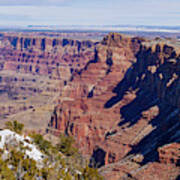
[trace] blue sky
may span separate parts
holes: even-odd
[[[0,0],[0,25],[30,25],[28,24],[37,25],[128,25],[168,25],[173,26],[180,25],[180,0]]]

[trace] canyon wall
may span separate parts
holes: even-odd
[[[180,45],[172,44],[164,40],[146,40],[141,38],[129,37],[115,33],[111,33],[103,39],[103,41],[96,46],[94,59],[88,62],[85,67],[73,75],[73,77],[64,89],[59,99],[60,104],[55,108],[54,113],[49,124],[50,132],[55,134],[64,133],[74,136],[78,147],[82,153],[91,157],[91,161],[90,165],[98,167],[105,166],[102,172],[107,179],[114,179],[139,177],[139,172],[146,175],[146,170],[142,168],[148,164],[149,172],[156,167],[168,168],[160,163],[156,164],[150,162],[162,162],[162,156],[158,154],[158,148],[166,144],[180,141],[179,131],[180,127],[180,88],[179,90],[180,81],[179,77],[180,73]],[[175,173],[174,177],[178,175],[177,160],[172,158],[171,163]],[[168,179],[167,173],[172,174],[168,171],[164,175],[165,179]],[[177,147],[175,154],[180,153]],[[156,176],[161,178],[161,173]],[[124,162],[125,165],[120,165]]]
[[[0,34],[0,95],[1,99],[0,106],[0,121],[2,118],[2,125],[5,120],[16,120],[21,121],[29,126],[39,128],[43,127],[45,129],[52,110],[57,102],[56,100],[61,94],[62,87],[64,87],[71,77],[73,73],[83,68],[87,62],[94,58],[95,45],[96,41],[84,40],[74,40],[63,38],[56,36],[51,36],[48,34],[40,35],[37,33],[4,33],[6,32]]]
[[[132,179],[141,179],[142,177],[146,179],[176,179],[179,172],[179,168],[180,114],[180,81],[179,77],[180,73],[180,48],[179,44],[171,40],[159,39],[150,40],[138,37],[132,37],[123,35],[116,33],[111,33],[105,37],[101,42],[86,40],[76,40],[65,38],[61,38],[54,34],[22,33],[0,33],[0,117],[1,125],[8,120],[17,120],[25,124],[25,128],[33,130],[43,130],[44,135],[47,132],[57,136],[61,133],[74,136],[76,144],[82,154],[90,159],[90,166],[98,167],[101,173],[107,180]]]
[[[1,56],[1,70],[13,70],[25,73],[32,73],[46,75],[50,75],[55,78],[62,78],[66,79],[70,76],[72,72],[82,68],[88,61],[92,59],[93,55],[94,47],[94,43],[90,41],[80,41],[76,40],[64,39],[53,37],[39,36],[22,34],[18,34],[17,36],[9,34],[1,34],[1,46],[0,50]],[[67,65],[70,68],[66,68]]]

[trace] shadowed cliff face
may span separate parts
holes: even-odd
[[[127,154],[140,153],[144,155],[144,159],[142,163],[146,163],[149,161],[154,161],[159,159],[157,149],[162,146],[168,143],[176,142],[180,141],[179,131],[180,127],[180,78],[179,79],[180,71],[180,56],[176,54],[175,50],[172,47],[165,45],[162,46],[156,45],[154,53],[151,48],[148,48],[141,46],[140,51],[136,54],[137,61],[126,73],[124,78],[112,91],[118,95],[112,97],[111,99],[107,101],[104,107],[107,108],[111,108],[121,101],[126,93],[130,90],[135,91],[136,96],[131,102],[124,106],[120,109],[121,119],[118,125],[121,127],[126,124],[128,128],[132,127],[140,120],[144,118],[149,118],[145,116],[151,115],[147,111],[153,108],[159,112],[152,111],[154,117],[149,119],[148,124],[151,124],[155,129],[148,134],[135,145],[132,150],[132,151]]]
[[[167,169],[171,166],[172,170],[165,172],[164,179],[168,179],[169,175],[175,179],[179,172],[177,166],[179,163],[178,157],[180,136],[179,137],[180,121],[180,88],[179,90],[180,81],[179,77],[180,73],[180,63],[179,46],[175,47],[164,42],[151,42],[145,39],[125,37],[118,34],[109,34],[96,48],[96,58],[90,61],[87,66],[74,76],[73,80],[68,85],[60,98],[62,102],[56,108],[49,124],[49,126],[54,128],[60,132],[73,135],[77,141],[77,145],[83,153],[92,157],[92,161],[98,167],[105,164],[111,164],[102,168],[102,172],[107,179],[140,178],[140,173],[150,179],[154,169],[158,168]],[[166,143],[177,143],[177,145],[172,145],[172,150],[174,147],[174,156],[167,154],[172,152],[166,149]],[[159,178],[163,175],[159,172],[155,172]],[[55,135],[59,132],[51,130]],[[163,146],[163,150],[158,149]],[[98,154],[102,152],[101,156]],[[169,156],[172,160],[168,159]]]

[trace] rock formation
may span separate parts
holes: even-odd
[[[154,173],[154,179],[162,178],[168,180],[170,176],[174,180],[178,174],[179,170],[177,166],[179,162],[178,147],[173,150],[166,150],[166,145],[164,150],[157,150],[160,147],[173,142],[179,144],[180,138],[179,134],[180,124],[180,81],[179,77],[180,73],[180,49],[179,45],[169,43],[165,41],[153,40],[152,41],[134,37],[129,37],[111,32],[100,44],[96,45],[94,59],[88,62],[86,66],[76,73],[74,73],[72,79],[64,88],[62,94],[59,98],[60,103],[55,109],[49,125],[51,133],[57,134],[62,133],[73,135],[76,139],[77,145],[82,153],[91,157],[91,165],[98,167],[106,166],[102,168],[102,174],[109,179],[138,179],[147,175],[147,179],[152,179]],[[173,154],[171,160],[166,156],[162,156],[163,152]],[[165,164],[164,161],[173,163]],[[157,172],[158,167],[161,171]],[[170,167],[169,171],[165,170]],[[173,145],[168,145],[173,148]]]
[[[70,78],[74,72],[84,67],[88,61],[94,57],[94,50],[96,42],[88,40],[74,40],[63,38],[56,36],[51,36],[48,34],[39,35],[38,33],[4,33],[6,32],[0,34],[0,95],[1,99],[0,106],[0,119],[17,120],[21,121],[27,125],[27,127],[45,128],[51,115],[51,110],[56,102],[56,97],[61,95],[61,90]]]
[[[34,73],[39,74],[50,75],[55,78],[63,78],[67,79],[68,75],[67,73],[69,69],[69,73],[81,68],[88,62],[88,60],[92,59],[94,42],[88,41],[82,41],[66,39],[62,39],[57,37],[32,36],[24,34],[22,35],[7,34],[3,33],[5,34],[1,34],[1,50],[0,48],[1,56],[1,70],[15,70],[20,72],[29,73]],[[63,68],[66,69],[65,66],[71,67],[67,70],[65,70],[65,74],[63,76]],[[4,63],[3,59],[6,60]]]
[[[179,173],[180,109],[180,46],[175,41],[158,39],[150,40],[138,37],[132,37],[123,35],[116,33],[111,33],[99,42],[87,40],[76,40],[65,38],[61,38],[57,35],[53,34],[35,33],[0,33],[0,120],[16,120],[25,123],[25,127],[35,130],[45,130],[48,124],[47,132],[57,136],[61,133],[74,136],[76,141],[76,145],[84,156],[90,159],[90,166],[98,167],[102,175],[108,180],[131,179],[176,179]]]

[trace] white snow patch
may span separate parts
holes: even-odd
[[[25,150],[25,154],[30,158],[34,159],[35,161],[42,162],[42,161],[44,158],[44,154],[41,153],[34,144],[29,143],[32,142],[31,138],[27,136],[25,137],[18,134],[10,130],[6,129],[1,131],[0,132],[0,149],[3,149],[5,145],[6,144],[14,142],[12,141],[17,141],[19,143],[23,143],[24,147],[26,147],[29,149]]]

